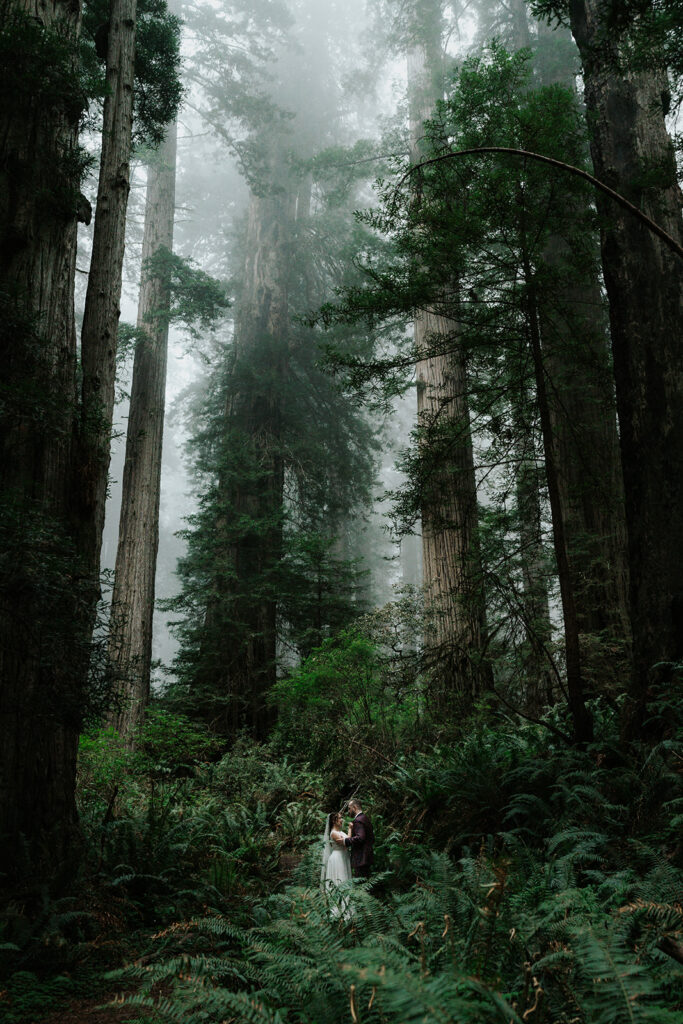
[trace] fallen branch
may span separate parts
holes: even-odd
[[[669,936],[664,936],[657,944],[657,948],[664,953],[679,963],[683,965],[683,943],[677,941]]]

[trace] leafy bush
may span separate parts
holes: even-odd
[[[419,721],[419,693],[413,673],[408,678],[397,668],[395,656],[390,655],[377,628],[379,617],[367,616],[359,626],[352,627],[327,640],[272,689],[272,699],[278,709],[278,721],[274,741],[279,749],[295,755],[304,747],[306,757],[321,768],[328,780],[328,791],[341,790],[375,772],[390,751],[409,736]],[[305,740],[301,735],[301,722],[307,723]],[[368,628],[372,619],[376,628]]]
[[[129,968],[120,976],[142,980],[144,991],[130,1002],[154,1007],[164,1021],[198,1022],[224,1020],[334,1024],[355,1020],[388,1024],[423,1021],[521,1022],[545,1019],[564,1024],[576,1020],[615,1024],[624,1020],[673,1022],[683,1005],[683,974],[664,961],[650,941],[634,947],[631,924],[615,904],[603,900],[596,891],[577,888],[565,864],[547,867],[527,856],[496,858],[484,852],[455,864],[443,855],[427,854],[416,864],[422,883],[378,900],[369,887],[352,888],[353,917],[347,923],[331,915],[328,896],[315,889],[292,887],[255,908],[256,925],[242,933],[223,919],[211,918],[193,922],[183,933],[209,949],[201,954]],[[151,986],[163,980],[168,996],[153,1000]]]

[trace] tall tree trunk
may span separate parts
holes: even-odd
[[[572,282],[564,242],[557,237],[550,242],[545,254],[549,264],[564,280],[555,311],[544,307],[540,317],[547,374],[553,445],[558,473],[558,488],[568,547],[569,570],[576,602],[583,662],[586,673],[604,685],[611,678],[615,686],[622,685],[630,633],[628,605],[628,570],[622,476],[606,334],[601,322],[603,312],[598,280],[589,278]]]
[[[549,598],[549,571],[543,543],[543,523],[541,493],[541,475],[543,471],[539,463],[535,422],[535,404],[528,393],[526,382],[522,379],[520,389],[512,397],[512,417],[517,465],[515,469],[515,493],[519,524],[519,538],[522,585],[521,611],[526,637],[523,648],[524,664],[522,698],[529,712],[537,714],[548,704],[552,703],[553,693],[551,656],[549,648],[552,637]]]
[[[478,511],[464,355],[457,343],[457,325],[428,310],[415,319],[415,348],[426,356],[417,363],[418,405],[418,426],[422,432],[425,455],[421,510],[423,549],[423,576],[429,626],[425,639],[439,680],[436,702],[449,703],[455,694],[469,704],[491,682],[490,666],[482,658],[483,640],[486,633],[482,566],[477,534]],[[423,125],[442,96],[441,44],[438,19],[433,20],[431,37],[408,53],[408,77],[413,160],[418,161],[422,151]],[[438,353],[439,348],[449,348],[448,353]]]
[[[536,714],[547,704],[552,703],[553,691],[549,646],[552,636],[549,595],[549,581],[543,542],[541,485],[542,471],[538,464],[535,403],[528,391],[525,371],[520,369],[520,387],[514,390],[512,396],[512,417],[517,463],[515,474],[516,503],[519,517],[519,537],[523,587],[521,609],[526,635],[526,642],[523,647],[524,663],[524,681],[522,696],[528,710]],[[510,16],[510,38],[516,50],[531,46],[526,0],[513,0],[508,9]]]
[[[0,769],[0,872],[10,884],[20,880],[29,885],[73,866],[78,857],[79,837],[75,799],[75,768],[84,681],[75,672],[83,657],[75,622],[78,618],[80,591],[70,472],[77,417],[76,344],[73,303],[77,218],[86,219],[86,202],[79,199],[78,109],[74,109],[72,92],[59,96],[51,83],[49,97],[17,80],[16,88],[4,90],[0,102],[0,323],[3,399],[0,414]],[[57,0],[49,5],[1,1],[0,17],[6,29],[14,23],[24,42],[26,62],[34,45],[32,82],[41,80],[40,42],[58,29],[65,52],[63,74],[76,76],[80,5]]]
[[[549,380],[548,395],[558,476],[558,486],[568,545],[569,566],[577,607],[583,662],[586,672],[604,684],[610,678],[619,685],[623,679],[630,632],[627,543],[621,463],[606,318],[597,266],[584,256],[579,272],[571,250],[577,246],[590,249],[582,226],[587,210],[576,204],[576,237],[551,237],[544,259],[556,279],[554,303],[540,310],[545,362]],[[574,90],[574,68],[553,62],[539,68],[543,84],[559,84]],[[544,25],[538,31],[554,35]]]
[[[129,740],[142,720],[149,700],[156,565],[159,533],[159,510],[165,402],[170,295],[167,278],[146,264],[155,254],[172,252],[175,199],[177,125],[175,121],[168,129],[165,140],[149,166],[142,251],[142,270],[137,323],[144,336],[136,344],[127,431],[119,536],[112,601],[112,630],[109,655],[116,690],[120,701],[113,723],[120,734]]]
[[[596,193],[596,202],[603,218],[602,263],[609,304],[629,546],[631,619],[633,634],[632,726],[639,729],[644,707],[653,683],[670,678],[672,664],[683,661],[683,329],[682,325],[683,263],[636,219]],[[571,0],[571,27],[582,56],[586,103],[592,130],[591,148],[596,175],[643,210],[679,241],[683,241],[681,202],[673,148],[665,126],[663,102],[669,91],[665,73],[657,71],[617,75],[611,63],[617,44],[608,36],[604,21],[607,6],[599,0]]]
[[[547,384],[547,373],[544,363],[539,324],[539,307],[536,294],[536,283],[524,240],[522,244],[523,269],[526,292],[525,298],[527,327],[533,363],[544,450],[546,475],[553,527],[554,546],[557,563],[565,633],[568,703],[573,725],[574,739],[580,743],[590,741],[593,736],[592,716],[586,705],[580,651],[578,612],[569,561],[569,547],[563,514]]]
[[[208,626],[215,627],[217,614],[228,621],[221,634],[217,678],[211,684],[227,704],[223,727],[230,733],[246,726],[256,735],[263,735],[268,719],[264,693],[275,682],[276,650],[277,575],[282,552],[282,530],[284,467],[282,444],[282,389],[288,363],[289,312],[288,295],[289,259],[293,204],[288,196],[253,194],[249,208],[244,281],[235,332],[234,353],[225,418],[225,467],[219,487],[222,496],[223,518],[218,527],[231,569],[218,585],[218,600],[207,612]]]
[[[136,0],[112,0],[109,23],[106,78],[108,90],[104,103],[101,157],[90,269],[81,336],[82,388],[82,431],[78,489],[81,506],[81,550],[91,566],[94,603],[99,593],[99,561],[106,502],[115,384],[117,336],[120,305],[127,205],[130,186],[130,162],[133,110]]]

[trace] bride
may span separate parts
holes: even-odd
[[[333,812],[327,817],[323,846],[321,873],[321,885],[324,890],[332,891],[342,883],[348,883],[351,879],[351,868],[349,852],[345,845],[346,835],[343,831],[342,815],[338,812]],[[337,917],[341,914],[346,920],[352,915],[347,898],[342,897],[339,906],[332,909],[332,916]]]

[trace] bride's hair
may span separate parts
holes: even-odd
[[[328,819],[328,824],[330,831],[334,828],[337,820],[340,816],[340,811],[334,811],[329,814]]]

